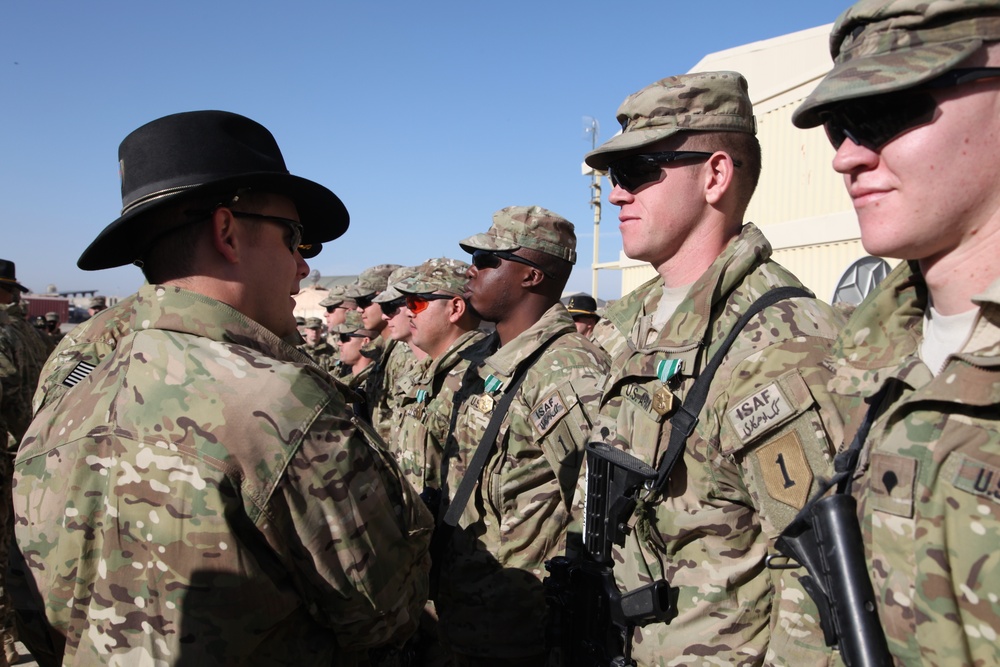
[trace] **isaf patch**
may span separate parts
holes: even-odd
[[[795,415],[796,411],[776,382],[772,382],[744,400],[738,405],[727,413],[727,417],[740,440],[745,444],[749,442],[762,433]]]
[[[813,473],[796,432],[792,431],[755,450],[767,492],[773,499],[797,509],[802,509],[807,501],[813,480]]]
[[[540,435],[544,435],[558,422],[560,417],[568,412],[568,411],[558,391],[554,391],[539,402],[531,411],[531,419],[536,429]]]

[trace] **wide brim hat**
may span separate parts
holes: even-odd
[[[173,221],[150,224],[149,215],[181,198],[215,194],[233,196],[237,190],[247,189],[285,196],[294,201],[303,230],[303,245],[318,244],[338,238],[349,227],[349,215],[342,201],[325,186],[289,173],[274,137],[259,123],[237,114],[220,111],[194,111],[166,116],[140,127],[125,138],[119,147],[119,167],[122,186],[122,215],[106,227],[80,256],[77,266],[84,270],[96,270],[124,265],[141,259],[156,238],[193,221],[179,216]]]
[[[721,71],[691,73],[668,77],[655,82],[626,98],[618,109],[617,119],[623,130],[584,157],[586,164],[595,169],[606,170],[609,164],[623,156],[661,141],[681,132],[716,131],[756,133],[756,124],[746,79],[739,72]]]
[[[597,304],[595,299],[588,295],[575,295],[569,298],[566,308],[571,315],[578,315],[597,316]]]
[[[890,3],[860,2],[846,10],[835,23],[830,36],[830,51],[835,63],[832,69],[793,114],[792,121],[799,128],[809,128],[821,125],[820,111],[837,102],[908,89],[930,81],[958,66],[988,42],[1000,40],[1000,3],[995,0],[970,0],[966,2],[927,2],[923,0],[897,0]]]
[[[0,259],[0,286],[8,286],[16,289],[23,293],[28,292],[28,288],[21,284],[16,277],[16,266],[13,261]]]

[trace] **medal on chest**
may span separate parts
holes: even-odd
[[[657,366],[657,376],[661,383],[661,387],[654,393],[651,406],[656,413],[663,416],[673,411],[675,404],[675,396],[670,390],[667,385],[668,381],[678,373],[682,366],[682,360],[676,359],[666,359],[659,362]]]

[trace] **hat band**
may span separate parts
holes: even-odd
[[[158,199],[175,195],[182,192],[199,187],[203,184],[196,184],[183,186],[161,190],[144,196],[130,203],[121,210],[123,216],[133,209],[139,206]]]
[[[854,39],[850,32],[841,43],[836,60],[838,64],[849,62],[855,59],[881,55],[923,47],[931,47],[942,44],[967,42],[978,39],[987,40],[1000,40],[1000,16],[977,16],[971,18],[965,17],[940,25],[924,29],[912,29],[894,22],[884,29],[877,28],[863,29]]]

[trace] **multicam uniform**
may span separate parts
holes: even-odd
[[[321,368],[328,373],[334,374],[334,368],[338,359],[338,350],[324,339],[314,346],[302,344],[297,348],[308,356]]]
[[[677,616],[668,624],[652,624],[633,633],[633,656],[640,665],[695,665],[822,664],[826,657],[813,606],[790,571],[767,571],[763,563],[780,531],[806,502],[819,479],[831,472],[832,449],[818,412],[833,408],[825,387],[830,373],[819,366],[838,330],[839,316],[816,299],[796,298],[775,304],[753,318],[734,343],[716,375],[696,427],[666,487],[666,494],[644,498],[636,512],[636,526],[622,548],[615,547],[615,575],[620,589],[627,592],[663,578],[678,591]],[[611,306],[593,338],[610,353],[613,364],[594,431],[595,439],[606,441],[656,468],[669,440],[669,418],[686,396],[695,378],[745,310],[770,288],[801,284],[781,266],[769,260],[771,247],[756,227],[748,223],[698,280],[651,344],[647,344],[647,315],[656,310],[664,287],[659,276]],[[672,360],[680,360],[680,370],[671,376]]]
[[[485,334],[477,329],[465,333],[455,340],[447,350],[428,367],[418,374],[411,375],[413,386],[409,393],[411,398],[402,411],[401,425],[390,442],[391,449],[396,457],[405,476],[416,489],[422,490],[426,487],[440,490],[442,476],[441,467],[445,441],[449,434],[452,416],[456,408],[456,395],[471,361],[465,353],[485,338]]]
[[[545,644],[546,604],[542,588],[544,561],[564,552],[567,527],[580,516],[573,499],[582,459],[607,366],[606,354],[578,333],[563,305],[556,303],[536,323],[488,357],[472,381],[464,384],[456,399],[462,402],[454,433],[459,452],[449,452],[447,487],[453,496],[490,419],[492,407],[521,363],[546,342],[549,346],[528,370],[497,436],[497,449],[486,464],[480,483],[464,511],[443,563],[438,607],[444,641],[458,654],[475,657],[514,658],[542,654]],[[495,345],[495,336],[483,342]]]
[[[856,311],[836,344],[836,374],[829,385],[845,412],[846,443],[850,443],[867,409],[866,401],[886,385],[887,391],[860,457],[852,492],[858,500],[861,525],[881,619],[896,664],[948,666],[996,664],[1000,658],[1000,601],[996,575],[1000,568],[1000,331],[1000,280],[974,299],[981,309],[972,336],[959,353],[950,356],[936,377],[918,356],[928,292],[919,271],[904,262],[875,289]]]
[[[408,344],[390,339],[385,344],[378,359],[370,365],[372,369],[365,386],[366,398],[372,414],[371,424],[387,444],[392,440],[392,434],[399,426],[401,403],[408,401],[406,389],[413,383],[403,380],[420,367],[419,362]]]
[[[15,463],[17,536],[54,627],[67,638],[65,664],[131,662],[180,664],[349,664],[369,646],[406,639],[425,600],[430,517],[394,464],[375,447],[346,407],[341,387],[293,348],[228,306],[196,293],[160,286],[149,286],[79,328],[46,366],[47,384],[36,399],[42,408],[29,428]],[[62,494],[48,493],[57,484]]]

